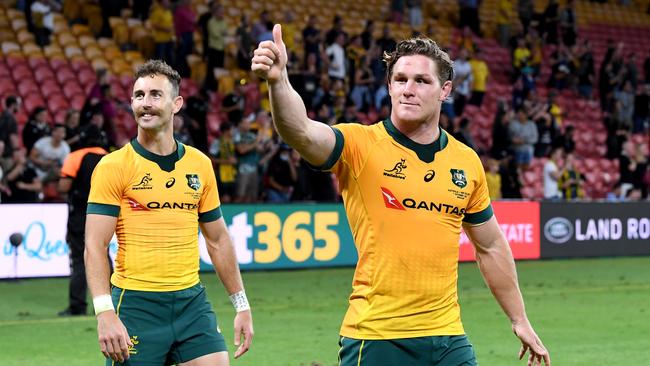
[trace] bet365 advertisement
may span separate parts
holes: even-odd
[[[357,262],[357,254],[342,204],[292,204],[288,205],[223,205],[222,210],[235,247],[241,269],[283,269],[334,266],[351,266]],[[65,238],[66,232],[67,206],[63,204],[24,204],[20,205],[2,204],[0,210],[2,221],[0,228],[0,278],[44,277],[69,275],[68,249]],[[539,204],[532,202],[495,202],[493,206],[502,229],[510,242],[515,259],[539,259]],[[463,233],[460,244],[460,261],[474,260],[474,251],[467,237]],[[199,235],[201,269],[207,271],[213,270],[203,237]],[[8,239],[13,232],[23,234],[24,240],[16,250]],[[117,242],[114,236],[110,246],[110,253],[114,258],[117,248]]]

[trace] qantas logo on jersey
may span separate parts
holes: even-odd
[[[149,211],[149,209],[143,206],[143,205],[136,201],[130,198],[129,197],[128,201],[130,208],[131,206],[132,211]]]
[[[401,159],[398,163],[396,163],[392,169],[385,169],[383,175],[385,176],[402,179],[406,179],[406,175],[401,172],[408,167],[405,163],[405,159]]]
[[[465,212],[465,208],[460,208],[453,205],[443,203],[429,202],[412,198],[406,198],[400,201],[390,190],[384,187],[380,187],[385,205],[388,208],[399,210],[413,209],[431,211],[459,216],[463,216]]]
[[[198,208],[198,205],[194,203],[174,202],[159,202],[153,201],[146,204],[147,208],[152,209],[174,209],[195,210]]]
[[[392,193],[391,191],[386,188],[382,187],[380,187],[382,192],[382,194],[386,207],[389,208],[400,210],[405,210],[405,209],[399,201]]]

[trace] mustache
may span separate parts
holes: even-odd
[[[155,115],[160,115],[160,111],[155,109],[140,109],[135,111],[135,115],[138,117],[140,117],[146,114]]]

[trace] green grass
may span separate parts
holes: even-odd
[[[650,342],[650,257],[632,258],[522,262],[518,263],[519,276],[531,321],[551,352],[554,365],[647,365]],[[272,366],[277,365],[309,365],[314,361],[326,366],[336,365],[338,329],[345,310],[353,270],[335,269],[244,273],[244,279],[253,308],[256,334],[251,351],[232,365]],[[103,365],[96,341],[94,317],[62,319],[54,315],[66,305],[67,279],[39,279],[14,282],[0,282],[0,362],[3,366],[60,365]],[[515,359],[520,345],[510,330],[508,322],[485,286],[475,264],[461,264],[460,269],[460,300],[465,328],[475,347],[479,361],[484,366],[525,365]],[[206,273],[202,276],[228,342],[232,346],[232,308],[215,275]]]

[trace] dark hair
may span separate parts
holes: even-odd
[[[66,126],[64,124],[60,123],[55,123],[52,128],[53,130],[59,128],[64,128],[65,130]]]
[[[233,127],[232,123],[228,122],[229,121],[225,121],[221,123],[219,127],[220,132],[224,132],[233,128]]]
[[[64,121],[67,123],[70,118],[76,113],[80,113],[80,111],[76,109],[72,108],[71,108],[67,110],[66,113]]]
[[[386,65],[386,77],[390,81],[392,74],[393,68],[398,59],[404,56],[421,55],[431,58],[436,64],[438,71],[438,76],[441,86],[444,82],[453,80],[453,63],[447,53],[440,48],[436,42],[428,38],[422,37],[416,37],[400,41],[393,52],[384,52],[383,59]]]
[[[18,97],[14,95],[9,95],[11,96],[7,96],[5,100],[5,106],[6,108],[10,108],[18,104],[19,97]]]
[[[155,75],[162,75],[166,77],[170,82],[172,86],[172,97],[175,97],[179,95],[179,91],[181,79],[179,73],[166,63],[161,60],[150,60],[145,63],[139,66],[136,70],[134,76],[136,80],[143,77]]]

